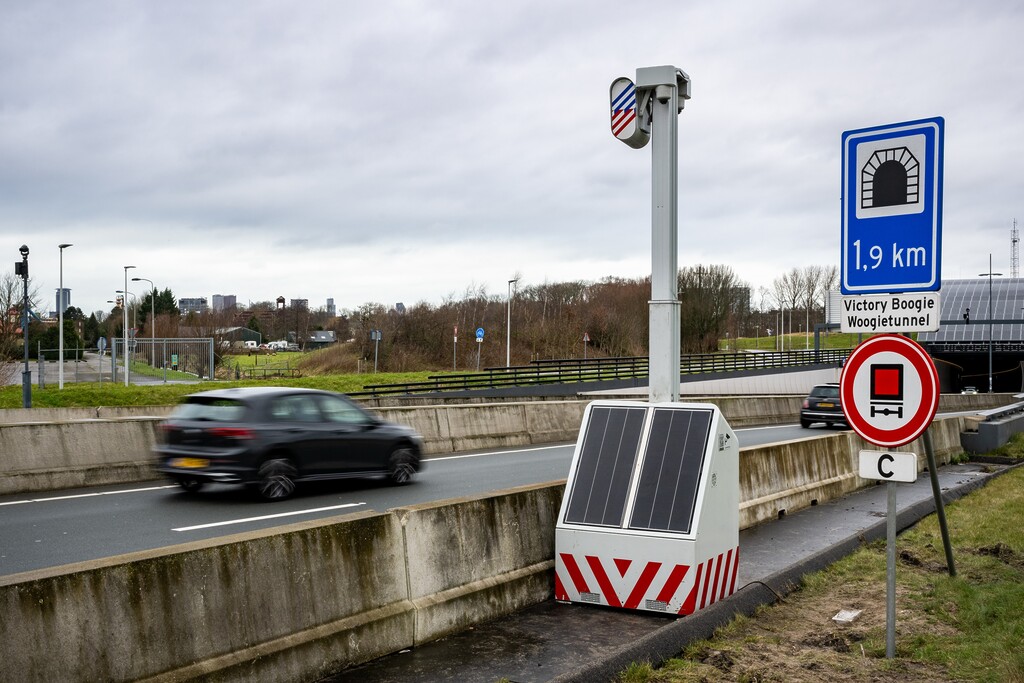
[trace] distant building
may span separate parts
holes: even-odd
[[[62,290],[58,288],[56,292],[55,300],[56,304],[56,313],[58,316],[61,312],[65,312],[70,304],[71,296],[71,289],[65,288]]]
[[[400,314],[405,314],[406,312],[406,308],[404,304],[405,303],[399,302],[395,304],[395,311]]]
[[[215,312],[218,312],[226,310],[233,310],[237,305],[237,299],[236,295],[225,295],[215,294],[212,298],[212,307]]]
[[[327,298],[326,311],[329,317],[336,317],[337,313],[335,303],[333,298]]]
[[[206,297],[198,297],[194,298],[180,298],[178,304],[180,310],[182,315],[189,313],[205,313],[208,309],[208,301]]]
[[[323,348],[337,342],[335,331],[315,331],[309,334],[306,347],[309,349]]]
[[[308,309],[308,299],[289,299],[289,307],[295,309],[295,308]]]

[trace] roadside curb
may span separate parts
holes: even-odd
[[[774,603],[797,588],[803,576],[823,569],[863,546],[886,536],[886,521],[882,520],[872,526],[767,577],[762,581],[751,582],[726,599],[696,614],[676,620],[640,639],[611,651],[607,656],[577,670],[551,679],[551,683],[592,683],[596,681],[616,681],[621,672],[635,662],[647,662],[657,667],[677,655],[689,644],[710,638],[715,630],[727,624],[737,615],[751,616],[760,606]],[[941,494],[943,502],[947,504],[983,487],[994,478],[1024,465],[1017,463],[1002,470],[946,490]],[[897,514],[897,530],[902,532],[935,511],[934,499],[929,498],[911,505]]]

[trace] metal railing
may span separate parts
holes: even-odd
[[[647,356],[610,358],[537,360],[525,366],[490,368],[474,373],[434,375],[422,382],[365,385],[361,392],[351,392],[352,396],[374,396],[430,393],[476,389],[488,389],[568,383],[608,381],[625,379],[646,378],[649,373]],[[681,374],[701,374],[758,370],[818,364],[840,364],[850,353],[851,349],[747,353],[685,354],[681,357]]]

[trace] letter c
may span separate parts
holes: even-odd
[[[878,460],[877,469],[880,475],[884,478],[890,478],[894,475],[892,471],[887,471],[883,470],[883,462],[887,461],[890,463],[894,462],[895,460],[891,454],[886,453],[881,456]]]

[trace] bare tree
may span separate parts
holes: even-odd
[[[7,384],[16,375],[18,358],[22,351],[22,341],[18,333],[21,328],[24,294],[24,282],[21,277],[9,272],[0,277],[0,384]],[[29,278],[29,310],[35,309],[37,305],[38,291],[32,284],[32,278]]]

